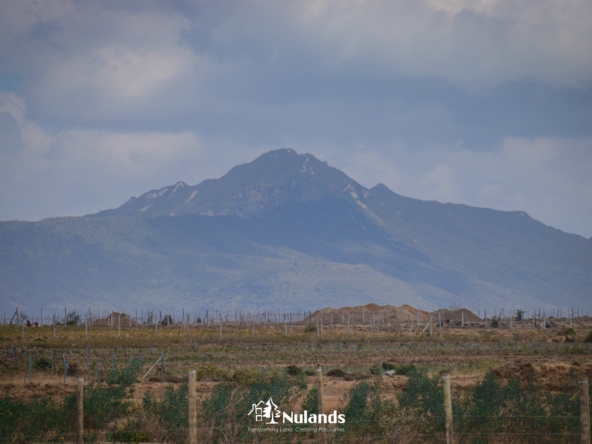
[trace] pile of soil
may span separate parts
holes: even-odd
[[[108,317],[102,318],[97,319],[90,324],[91,327],[108,327],[112,326],[115,328],[117,328],[119,316],[121,316],[120,324],[122,328],[130,326],[130,317],[125,314],[116,312],[112,312]],[[132,317],[131,322],[131,326],[136,326],[141,325],[138,321],[137,323]]]
[[[432,314],[436,320],[439,312],[443,323],[453,323],[458,324],[462,323],[463,316],[465,323],[477,323],[482,321],[478,316],[469,310],[465,308],[461,308],[456,310],[450,310],[444,309],[438,310],[432,313]]]
[[[564,391],[569,388],[573,389],[577,387],[578,380],[583,377],[592,377],[592,364],[578,365],[564,363],[542,364],[537,366],[529,362],[519,362],[521,361],[500,366],[492,371],[496,378],[503,380],[518,379],[522,385],[526,385],[530,383],[541,385],[544,389],[552,391]]]
[[[343,324],[347,322],[348,315],[350,315],[350,321],[353,325],[361,323],[363,313],[365,319],[365,323],[371,323],[373,318],[382,322],[385,320],[389,323],[393,321],[400,322],[408,322],[419,317],[419,322],[424,324],[429,320],[432,315],[426,311],[418,309],[409,305],[404,305],[397,307],[390,305],[381,306],[371,303],[363,306],[359,306],[335,308],[327,307],[314,312],[303,320],[304,323],[316,323],[316,319],[321,316],[322,313],[325,325],[329,323],[333,314],[333,324]]]

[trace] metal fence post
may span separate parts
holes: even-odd
[[[579,381],[580,387],[580,412],[581,434],[581,444],[591,444],[590,427],[590,419],[589,396],[589,386],[588,379],[583,379],[585,380]]]

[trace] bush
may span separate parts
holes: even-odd
[[[246,426],[253,424],[253,420],[248,415],[254,405],[272,398],[274,403],[279,406],[281,410],[289,410],[294,404],[300,393],[307,386],[301,376],[292,377],[284,373],[278,373],[266,374],[260,373],[259,377],[248,387],[244,386],[236,388],[229,384],[220,384],[215,387],[211,395],[202,402],[203,416],[206,420],[206,435],[204,442],[249,442],[253,439]]]
[[[150,435],[140,431],[132,430],[119,430],[112,433],[110,437],[112,441],[116,442],[135,443],[145,442],[149,442],[151,439]]]
[[[261,376],[261,372],[251,369],[237,369],[233,375],[232,380],[237,382],[240,385],[244,386],[248,386],[254,383]]]
[[[307,333],[315,333],[317,332],[317,328],[316,324],[309,324],[305,327],[304,332]]]
[[[297,376],[302,374],[303,372],[301,368],[295,365],[291,365],[286,368],[286,373],[291,376]]]
[[[407,375],[411,372],[415,370],[417,368],[413,365],[396,365],[385,362],[382,362],[382,367],[384,371],[394,370],[396,375]]]
[[[228,380],[230,377],[230,373],[226,370],[221,368],[214,365],[206,365],[197,368],[196,373],[196,379],[199,380],[224,381]]]
[[[347,374],[344,371],[338,368],[337,369],[333,369],[327,372],[326,374],[327,376],[336,377],[343,377]]]
[[[516,379],[510,380],[508,386],[502,386],[496,382],[493,375],[490,371],[481,383],[477,385],[471,394],[463,400],[459,400],[454,407],[458,425],[456,427],[459,433],[471,433],[477,436],[498,435],[503,442],[511,441],[515,435],[523,435],[523,442],[569,442],[573,440],[570,434],[577,433],[579,408],[577,396],[569,393],[553,394],[544,391],[532,384],[523,387]],[[475,442],[486,442],[485,438]]]
[[[302,411],[306,410],[310,418],[311,413],[315,415],[319,413],[318,408],[318,390],[315,386],[309,390],[302,404]]]
[[[409,372],[410,377],[406,389],[398,398],[400,407],[404,409],[409,419],[408,424],[412,433],[433,435],[445,432],[445,425],[443,399],[443,393],[440,384],[440,377],[429,378],[426,371],[415,369]]]
[[[35,370],[42,371],[46,371],[51,369],[51,360],[45,357],[37,357],[33,362],[33,367]]]
[[[369,368],[369,372],[374,375],[379,375],[380,373],[380,368],[377,366],[370,366]]]
[[[81,315],[75,311],[72,311],[67,314],[66,319],[66,325],[70,326],[74,325],[78,325],[81,319]]]
[[[393,403],[389,401],[382,400],[379,395],[381,388],[381,382],[378,378],[374,383],[362,382],[355,385],[350,391],[347,404],[343,412],[345,416],[347,425],[347,434],[353,434],[357,437],[384,436],[390,427],[390,422],[394,419],[395,407]]]
[[[64,398],[63,402],[57,403],[49,397],[39,400],[33,400],[28,402],[14,401],[8,398],[0,399],[0,432],[3,439],[7,442],[45,442],[50,436],[52,440],[66,440],[75,431],[76,417],[76,393],[71,393]],[[131,411],[131,403],[129,399],[133,393],[132,388],[127,384],[100,386],[91,385],[84,387],[84,425],[85,431],[102,430],[115,423],[127,417]]]
[[[585,337],[587,338],[584,338],[583,342],[586,343],[592,343],[592,331]]]
[[[185,383],[175,390],[174,386],[167,386],[162,397],[159,401],[149,393],[145,397],[143,401],[144,410],[160,427],[162,431],[159,441],[166,441],[170,440],[177,443],[181,443],[185,442],[187,436],[188,420],[188,385]]]
[[[137,369],[134,367],[129,367],[119,370],[109,370],[107,373],[106,382],[111,385],[117,384],[118,385],[123,385],[128,387],[137,382]],[[68,371],[70,374],[70,367]]]

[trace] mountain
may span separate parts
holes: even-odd
[[[592,286],[592,245],[588,239],[548,227],[522,212],[505,212],[462,205],[427,202],[400,196],[381,184],[369,189],[309,154],[299,155],[294,150],[282,149],[266,153],[249,164],[237,166],[221,178],[190,186],[181,182],[131,199],[118,208],[83,217],[56,218],[35,222],[0,222],[0,300],[4,306],[37,308],[102,306],[129,310],[137,308],[179,309],[254,309],[311,310],[323,306],[359,305],[369,303],[400,305],[405,303],[429,309],[460,304],[475,309],[530,307],[542,308],[586,306]]]
[[[235,215],[243,217],[255,217],[272,210],[290,201],[309,201],[336,194],[353,182],[359,190],[361,187],[341,171],[331,167],[309,154],[299,155],[292,149],[281,149],[264,154],[251,163],[234,167],[220,179],[206,180],[195,186],[189,186],[183,182],[157,190],[150,191],[137,198],[133,197],[127,202],[117,209],[103,211],[93,216],[97,217],[116,215],[146,217],[169,216],[177,216],[185,214],[196,214],[209,216],[220,215]]]

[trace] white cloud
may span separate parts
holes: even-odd
[[[592,4],[587,0],[443,0],[391,1],[331,0],[245,1],[228,6],[216,3],[186,2],[197,7],[198,13],[187,13],[165,4],[149,2],[130,3],[78,2],[67,0],[36,1],[22,0],[7,4],[0,20],[0,69],[15,70],[26,78],[31,91],[27,97],[29,105],[49,115],[78,119],[85,116],[100,121],[115,121],[132,113],[158,113],[160,109],[196,109],[203,104],[203,96],[215,90],[222,95],[238,83],[246,88],[252,84],[245,76],[263,76],[286,69],[292,73],[393,78],[440,77],[472,90],[526,79],[557,86],[586,87],[592,82]],[[227,86],[219,85],[221,72]]]
[[[586,0],[504,0],[476,1],[440,0],[392,1],[328,0],[295,0],[283,2],[246,2],[233,13],[225,10],[226,15],[219,19],[214,34],[220,37],[214,42],[222,47],[229,47],[246,40],[253,44],[247,54],[257,57],[263,47],[271,54],[286,52],[283,62],[289,62],[289,54],[296,55],[298,63],[316,64],[317,69],[329,69],[341,75],[346,72],[384,77],[401,76],[436,76],[473,89],[530,79],[552,85],[579,87],[590,84],[592,77],[592,56],[588,43],[592,38],[592,4]]]
[[[191,131],[173,133],[151,132],[116,132],[73,129],[56,132],[42,129],[35,122],[28,120],[24,103],[19,97],[12,93],[0,93],[0,114],[7,114],[16,121],[21,142],[19,146],[3,147],[0,151],[0,184],[2,191],[0,198],[0,219],[14,218],[37,219],[48,216],[69,215],[78,215],[120,205],[127,197],[182,180],[193,181],[206,177],[214,171],[205,159],[216,154],[211,151],[204,153],[202,137]]]
[[[334,161],[355,179],[370,187],[380,181],[399,194],[424,200],[436,200],[504,210],[525,211],[534,218],[556,228],[590,237],[592,232],[592,137],[552,138],[548,137],[528,138],[511,137],[505,139],[498,149],[490,151],[472,151],[465,148],[443,147],[417,151],[410,148],[396,148],[390,151],[369,150],[351,157],[335,155]]]
[[[0,123],[15,126],[0,145],[1,176],[0,219],[83,213],[115,206],[134,194],[182,180],[194,183],[223,174],[229,168],[285,143],[328,160],[368,186],[381,181],[403,195],[506,209],[520,209],[554,226],[589,235],[591,166],[588,106],[567,90],[592,85],[592,3],[587,0],[307,0],[223,2],[161,2],[116,2],[60,0],[22,0],[2,3],[0,18],[0,86],[4,72],[22,79],[19,95],[1,94],[0,112],[9,117]],[[488,100],[488,88],[524,80],[544,95],[559,85],[558,100],[531,101],[517,112],[505,113],[525,122],[508,123],[500,115],[525,100]],[[483,145],[499,143],[498,149],[469,150],[462,145],[483,137]],[[560,122],[547,132],[562,137],[535,137],[547,123]],[[470,101],[465,91],[478,91],[479,101]],[[533,108],[541,102],[549,108],[540,113]],[[423,83],[404,83],[401,79],[423,79]],[[365,149],[352,148],[372,137]],[[444,79],[458,86],[453,88],[432,78]],[[410,149],[412,138],[423,148]],[[530,135],[510,138],[507,134]],[[493,111],[482,111],[491,103]]]

